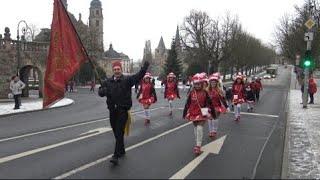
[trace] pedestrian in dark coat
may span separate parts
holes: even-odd
[[[252,113],[254,105],[255,101],[255,94],[253,90],[252,90],[250,85],[248,85],[245,90],[245,100],[247,104],[247,109],[248,113],[250,110]]]
[[[131,90],[134,85],[141,81],[147,70],[150,62],[146,61],[140,71],[134,75],[130,76],[124,76],[122,73],[122,67],[121,62],[117,61],[112,64],[113,68],[113,76],[103,81],[98,93],[102,97],[107,96],[107,106],[109,110],[110,114],[110,121],[116,141],[115,149],[114,154],[110,162],[117,166],[118,162],[118,158],[119,158],[125,155],[124,140],[124,131],[126,123],[128,119],[128,112],[132,106],[132,92]]]

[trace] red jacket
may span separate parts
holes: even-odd
[[[254,92],[257,88],[257,83],[253,81],[253,83],[252,81],[249,85],[250,87]]]
[[[262,85],[261,81],[256,81],[255,85],[256,83],[256,87],[255,90],[259,91],[263,89],[262,86]]]
[[[310,78],[309,81],[309,93],[315,94],[317,91],[317,85],[314,79],[312,78]]]

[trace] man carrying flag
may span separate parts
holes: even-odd
[[[107,96],[107,104],[110,114],[110,121],[116,141],[115,149],[114,154],[110,162],[117,166],[118,162],[118,158],[119,158],[125,155],[124,140],[124,134],[125,128],[128,118],[128,112],[132,106],[132,95],[131,90],[134,85],[141,81],[145,74],[149,66],[149,62],[146,60],[141,70],[137,74],[130,76],[124,76],[122,73],[122,67],[121,62],[116,61],[112,64],[113,72],[113,77],[109,78],[102,82],[102,86],[99,89],[98,95],[102,97]]]
[[[44,91],[43,108],[47,108],[55,103],[60,100],[64,98],[65,90],[66,85],[69,81],[79,69],[81,65],[89,59],[86,52],[76,31],[61,0],[54,0],[54,5],[53,18],[51,28],[51,38],[49,52],[47,60],[46,67],[44,82]]]

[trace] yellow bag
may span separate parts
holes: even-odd
[[[131,125],[133,119],[132,118],[131,110],[129,110],[128,113],[128,118],[125,126],[124,133],[126,136],[129,136]]]

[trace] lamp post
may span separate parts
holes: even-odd
[[[28,30],[29,30],[32,36],[33,33],[31,29],[28,25],[25,20],[20,20],[22,21],[19,21],[17,28],[17,59],[18,63],[17,68],[17,75],[19,76],[20,72],[19,74],[21,63],[20,51],[21,49],[20,36],[19,31],[20,33],[20,24],[23,23],[24,23],[25,27],[22,28],[23,37],[22,35],[21,40],[26,38],[26,36],[25,36]]]

